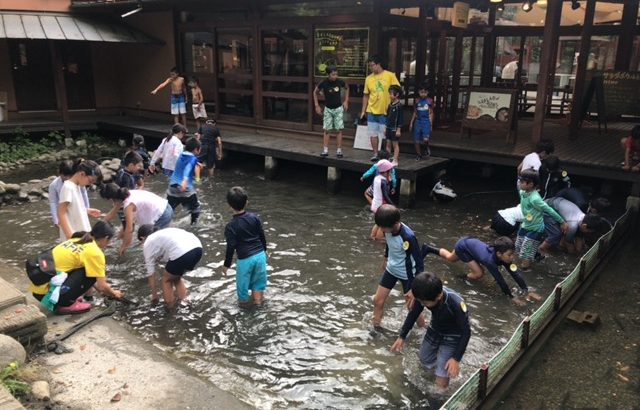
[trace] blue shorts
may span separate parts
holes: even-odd
[[[416,122],[413,131],[413,138],[414,142],[418,142],[427,141],[430,139],[431,131],[431,125],[428,121],[427,123]]]
[[[553,247],[557,247],[560,243],[563,237],[563,234],[560,227],[560,224],[556,221],[549,215],[545,214],[544,217],[545,230],[545,234],[546,238],[544,240],[548,243]]]
[[[449,378],[448,373],[445,367],[448,360],[452,358],[458,346],[461,336],[457,335],[439,335],[432,331],[427,330],[420,349],[419,356],[422,365],[429,369],[436,368],[435,373],[437,377],[445,378]]]
[[[454,251],[459,260],[465,263],[468,263],[474,260],[473,256],[471,254],[468,250],[466,246],[464,246],[464,240],[458,240],[454,246]],[[468,237],[463,238],[467,240]]]
[[[154,222],[154,226],[158,228],[159,229],[163,229],[169,227],[170,224],[173,216],[173,210],[172,208],[168,203],[162,215]]]
[[[164,168],[163,167],[162,171],[164,175],[170,178],[173,174],[174,170],[171,170]]]
[[[171,114],[173,115],[186,114],[186,99],[184,94],[171,94]]]
[[[236,283],[238,300],[242,302],[249,300],[249,290],[253,291],[264,291],[267,286],[267,263],[266,252],[262,251],[249,257],[242,259],[238,259],[236,265]]]
[[[375,114],[367,113],[367,129],[370,137],[380,137],[384,136],[385,131],[386,127],[386,115],[382,114]]]
[[[395,284],[399,281],[401,282],[403,289],[403,294],[408,293],[411,288],[411,284],[408,279],[401,279],[396,277],[386,270],[385,270],[380,280],[379,285],[385,288],[390,290],[394,288]]]

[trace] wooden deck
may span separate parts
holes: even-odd
[[[640,184],[640,175],[622,171],[621,166],[623,155],[619,141],[623,137],[628,135],[635,123],[625,122],[609,123],[607,132],[598,133],[597,124],[586,123],[577,139],[570,141],[567,127],[562,120],[548,120],[545,124],[545,135],[555,142],[556,154],[560,159],[562,167],[572,174],[608,180]],[[345,159],[338,161],[334,156],[322,161],[317,155],[320,144],[320,133],[285,131],[252,127],[235,124],[221,123],[226,147],[232,150],[251,152],[255,154],[295,160],[292,156],[305,157],[305,162],[335,167],[339,163],[341,169],[360,171],[368,165],[369,152],[345,148]],[[518,126],[518,136],[515,144],[505,144],[505,137],[488,132],[472,134],[470,138],[460,136],[459,127],[455,126],[435,130],[431,141],[432,152],[436,157],[454,159],[515,167],[534,147],[530,140],[531,130],[531,119],[520,119]],[[71,129],[82,130],[100,129],[105,131],[136,132],[149,137],[163,138],[170,128],[168,123],[152,119],[128,116],[105,116],[91,119],[82,119],[72,122]],[[62,123],[58,121],[32,120],[19,122],[0,123],[0,134],[12,132],[18,125],[27,131],[61,129]],[[401,155],[399,172],[404,178],[415,179],[422,173],[429,173],[428,167],[434,165],[428,161],[415,162],[411,154]],[[402,151],[412,153],[409,135],[406,131]],[[346,136],[344,146],[352,145],[352,138]],[[426,172],[421,166],[427,166]]]

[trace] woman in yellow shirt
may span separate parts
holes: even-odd
[[[121,291],[113,289],[106,281],[106,262],[103,250],[109,243],[114,234],[114,229],[110,223],[103,221],[97,221],[91,231],[77,233],[70,239],[56,246],[52,251],[53,258],[56,271],[65,273],[67,277],[60,286],[56,304],[55,313],[64,314],[82,313],[88,311],[92,305],[79,298],[93,287],[105,295],[118,299],[124,295]],[[32,286],[30,290],[37,299],[41,300],[50,291],[50,283],[39,286]]]

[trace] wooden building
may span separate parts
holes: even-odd
[[[203,88],[208,111],[220,120],[252,126],[311,132],[321,130],[321,118],[314,114],[311,92],[328,64],[336,64],[349,85],[351,100],[345,123],[352,130],[359,113],[367,58],[373,54],[379,54],[404,85],[407,105],[416,84],[426,82],[436,99],[436,124],[445,127],[460,121],[470,86],[511,88],[518,90],[518,114],[535,118],[528,136],[535,142],[541,137],[546,118],[570,113],[572,101],[582,101],[588,70],[638,71],[640,63],[640,28],[638,22],[638,1],[538,0],[525,13],[522,1],[470,0],[464,3],[447,0],[237,0],[233,2],[218,0],[4,0],[0,18],[0,102],[10,120],[61,116],[65,123],[83,116],[124,113],[145,116],[165,116],[169,99],[149,94],[175,64],[188,76],[197,76]],[[576,130],[580,119],[571,115],[569,125]],[[103,31],[105,38],[84,33]]]

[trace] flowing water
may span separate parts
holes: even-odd
[[[142,338],[171,353],[225,390],[260,409],[393,408],[437,407],[445,398],[432,392],[433,372],[421,369],[417,355],[424,329],[414,329],[401,355],[388,352],[406,313],[398,285],[387,302],[383,324],[387,332],[371,334],[372,298],[380,276],[384,247],[367,239],[373,222],[361,194],[365,185],[347,181],[342,195],[327,195],[320,170],[284,164],[279,180],[266,181],[257,167],[248,165],[220,171],[213,182],[205,180],[199,189],[203,212],[199,226],[188,227],[188,217],[179,211],[174,225],[193,231],[201,239],[205,252],[198,269],[185,275],[190,293],[190,304],[170,314],[161,306],[150,307],[141,250],[138,244],[118,259],[114,243],[107,251],[108,280],[125,291],[127,296],[144,302],[141,306],[121,316]],[[466,271],[464,263],[449,264],[430,255],[425,262],[427,270],[438,274],[446,284],[464,296],[471,315],[472,337],[461,365],[461,377],[453,381],[449,394],[505,343],[518,323],[535,305],[522,308],[513,307],[489,275],[472,284],[461,277]],[[231,216],[224,197],[227,189],[234,185],[246,186],[250,199],[248,209],[261,215],[269,247],[269,284],[264,307],[243,309],[236,304],[234,275],[222,276],[220,269],[225,253],[224,226]],[[497,209],[515,204],[515,193],[474,196],[445,205],[422,199],[415,209],[403,210],[403,221],[417,233],[418,239],[451,248],[459,236],[472,234],[488,240],[492,237],[481,229]],[[58,233],[51,225],[46,201],[0,208],[0,228],[5,234],[0,246],[0,258],[21,265],[23,258],[55,243]],[[569,272],[577,260],[558,254],[524,275],[528,283],[546,296],[563,273]],[[147,180],[147,188],[164,196],[166,180],[158,175]],[[92,206],[108,211],[109,204],[92,193]],[[469,190],[493,189],[476,183]]]

